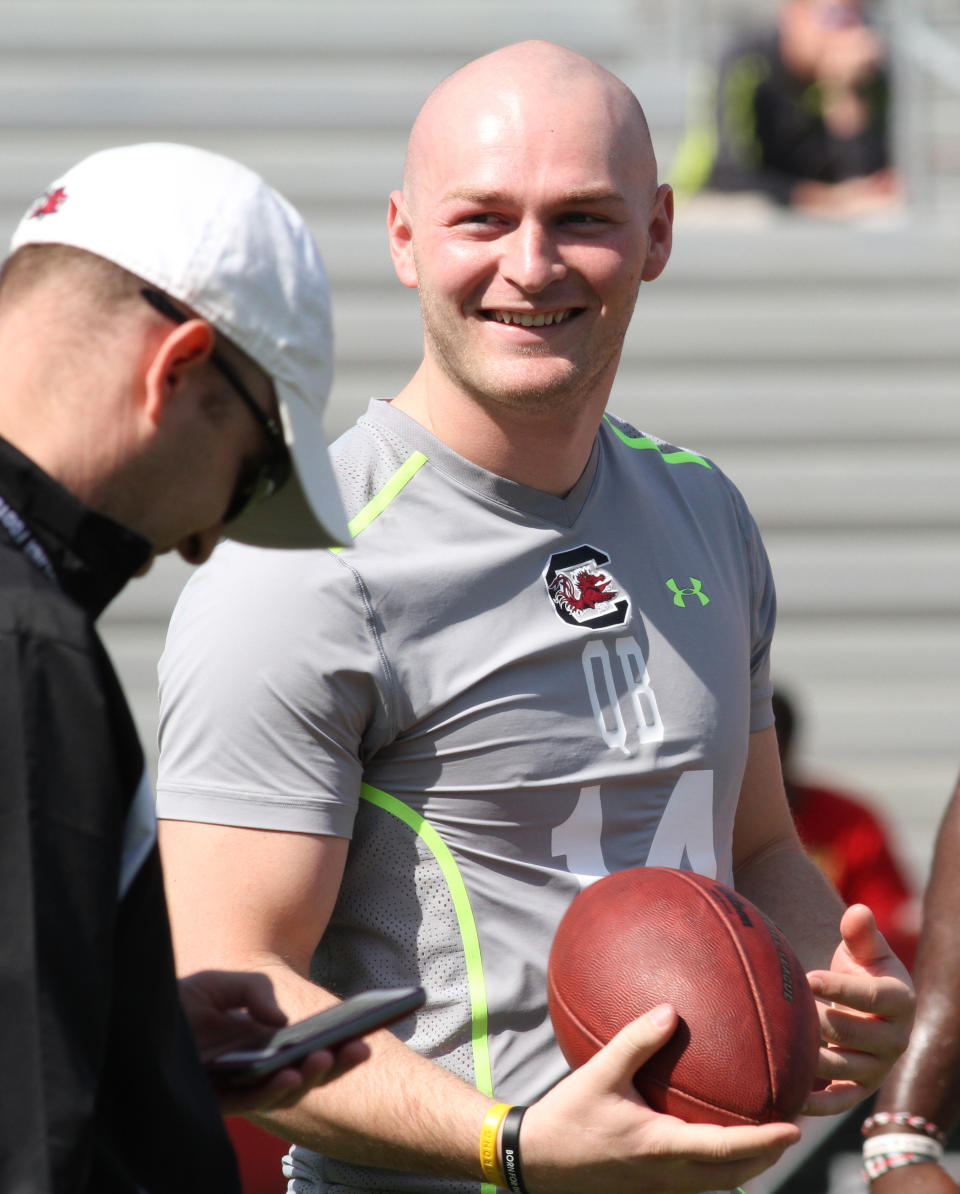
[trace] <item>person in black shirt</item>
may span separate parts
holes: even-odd
[[[902,189],[891,163],[889,118],[890,86],[884,47],[860,0],[787,0],[779,6],[774,30],[749,35],[726,54],[719,69],[711,127],[687,138],[678,165],[681,189],[692,190],[701,181],[712,191],[761,193],[773,202],[823,216],[852,217],[890,210],[902,201]]]
[[[223,533],[274,547],[341,543],[348,534],[321,432],[331,355],[328,291],[318,253],[298,214],[256,175],[230,160],[181,145],[144,145],[100,152],[69,171],[33,204],[18,228],[0,278],[0,1011],[0,1188],[7,1194],[77,1191],[220,1194],[238,1189],[236,1164],[220,1113],[291,1104],[306,1089],[365,1058],[366,1044],[318,1054],[251,1091],[218,1096],[201,1062],[286,1021],[264,976],[210,970],[176,983],[151,793],[131,716],[94,624],[103,607],[160,552],[177,549],[189,562],[202,563]]]

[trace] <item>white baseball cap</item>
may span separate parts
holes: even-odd
[[[294,464],[288,483],[261,503],[252,506],[224,529],[228,537],[254,545],[295,548],[351,541],[322,423],[332,375],[332,331],[329,290],[319,251],[299,213],[253,171],[230,159],[192,146],[165,143],[148,143],[109,149],[91,155],[59,177],[26,214],[12,236],[11,251],[29,244],[66,244],[110,260],[188,307],[245,352],[273,381],[285,439]]]

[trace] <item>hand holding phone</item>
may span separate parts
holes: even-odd
[[[401,1019],[424,1003],[426,995],[420,986],[362,992],[348,998],[341,1003],[278,1030],[259,1046],[222,1053],[207,1061],[207,1070],[218,1085],[243,1086],[263,1082],[273,1073],[295,1063],[316,1050],[330,1049]]]

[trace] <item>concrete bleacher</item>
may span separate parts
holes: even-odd
[[[909,60],[914,110],[910,163],[919,181],[910,208],[886,223],[856,227],[826,225],[764,212],[758,220],[689,205],[679,211],[674,257],[662,280],[643,290],[610,407],[647,430],[709,454],[740,484],[762,528],[777,576],[781,610],[775,669],[805,706],[804,754],[841,782],[874,795],[891,820],[918,881],[924,874],[935,824],[960,766],[957,721],[960,710],[960,270],[959,95]],[[588,10],[567,1],[441,0],[165,0],[0,0],[0,239],[8,236],[23,209],[63,167],[97,147],[143,139],[185,140],[235,155],[262,172],[306,213],[325,255],[334,291],[337,371],[328,424],[332,435],[349,425],[371,394],[395,393],[419,360],[420,336],[416,299],[392,277],[384,232],[385,196],[400,179],[405,131],[432,84],[473,55],[525,36],[550,36],[601,60],[634,86],[647,108],[662,162],[669,164],[683,130],[691,76],[731,25],[773,8],[759,0],[593,0]],[[130,691],[151,759],[155,759],[155,665],[168,612],[187,570],[175,560],[162,560],[148,579],[132,585],[103,619],[106,638]],[[960,45],[955,2],[917,0],[911,11]]]

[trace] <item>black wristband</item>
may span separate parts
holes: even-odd
[[[515,1194],[528,1194],[523,1182],[520,1159],[519,1140],[520,1126],[527,1107],[521,1106],[513,1106],[503,1119],[501,1130],[500,1168],[509,1190]]]

